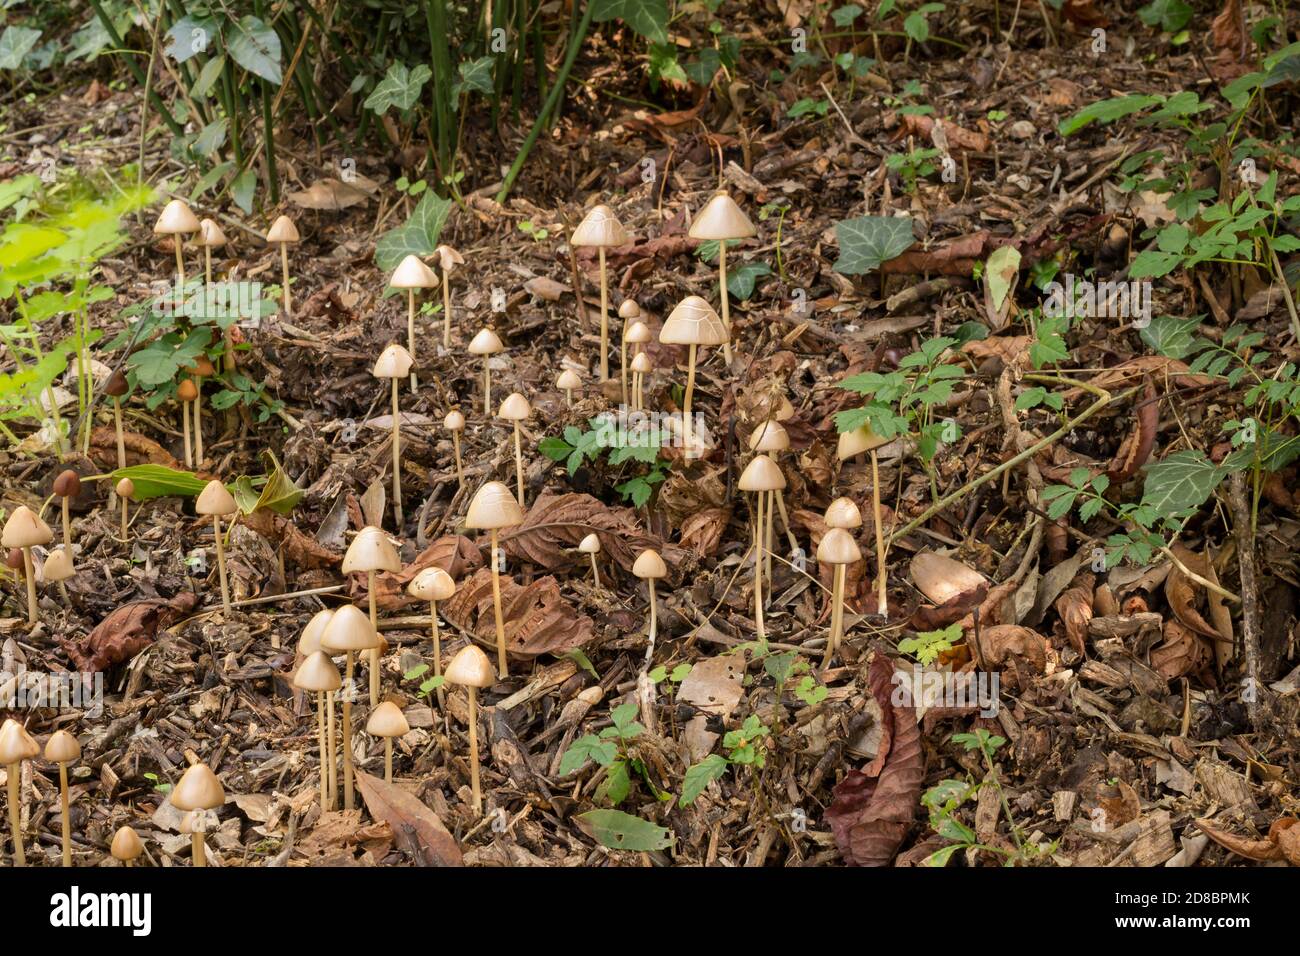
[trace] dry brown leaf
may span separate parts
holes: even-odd
[[[1054,606],[1060,617],[1070,644],[1080,656],[1087,657],[1086,646],[1089,622],[1093,616],[1093,599],[1094,575],[1089,571],[1082,571],[1074,579],[1071,584],[1057,599]]]
[[[115,609],[88,634],[83,637],[68,638],[61,636],[57,638],[68,657],[84,672],[98,672],[129,660],[154,642],[157,632],[191,612],[199,603],[198,595],[184,591],[169,600],[153,599],[131,602]]]
[[[502,575],[500,581],[502,608],[507,651],[521,657],[531,658],[544,653],[559,654],[589,642],[593,636],[593,623],[589,617],[581,614],[562,597],[559,584],[554,577],[548,576],[536,579],[526,586],[517,585],[510,576]],[[467,632],[487,647],[496,648],[496,635],[492,591],[492,574],[490,568],[481,568],[460,586],[452,598],[439,606],[443,616],[456,627]]]
[[[1150,650],[1150,664],[1163,678],[1172,679],[1201,671],[1213,660],[1212,648],[1204,638],[1175,620],[1166,620],[1163,627],[1163,642]]]
[[[405,565],[400,572],[381,572],[376,575],[377,605],[383,610],[392,611],[417,602],[406,593],[406,586],[423,570],[434,567],[440,568],[458,581],[467,573],[484,565],[485,561],[476,544],[465,536],[447,535],[435,540],[409,564]],[[368,602],[367,586],[368,574],[357,573],[350,576],[350,597],[359,604]]]
[[[991,147],[988,137],[981,133],[968,130],[950,121],[928,116],[908,113],[900,117],[900,125],[891,138],[896,142],[911,136],[928,141],[941,148],[945,140],[948,148],[947,152],[956,153],[966,152],[987,153]],[[936,126],[940,132],[939,137],[935,137],[934,132]]]
[[[692,550],[700,557],[710,557],[715,554],[720,544],[722,536],[730,521],[731,513],[727,508],[709,508],[698,512],[685,519],[681,526],[680,533],[681,545]]]
[[[423,865],[458,867],[463,863],[461,850],[438,816],[417,798],[400,787],[358,770],[355,775],[357,786],[372,816],[388,824],[399,846],[403,845],[404,837],[410,837],[410,845],[415,848],[415,863]]]
[[[1148,382],[1145,391],[1144,398],[1137,408],[1135,430],[1124,442],[1108,469],[1106,473],[1112,484],[1119,484],[1131,478],[1146,463],[1154,446],[1158,431],[1159,407],[1154,387]]]
[[[529,562],[552,571],[567,570],[587,558],[576,551],[577,545],[589,534],[595,532],[600,539],[602,552],[625,570],[630,571],[638,555],[646,549],[658,550],[670,568],[681,561],[681,550],[668,546],[658,537],[641,530],[631,509],[611,508],[590,495],[576,493],[557,495],[545,493],[528,509],[523,525],[500,534],[500,544],[511,559]]]
[[[1174,563],[1165,581],[1165,595],[1175,616],[1181,624],[1199,634],[1212,638],[1220,636],[1217,629],[1207,622],[1196,607],[1198,593],[1203,590]],[[1205,555],[1194,552],[1182,543],[1175,543],[1171,550],[1178,560],[1190,570],[1203,576],[1207,576],[1207,560]]]
[[[128,466],[142,464],[156,464],[179,470],[185,467],[158,443],[140,434],[124,430],[123,440]],[[110,427],[99,427],[92,430],[90,453],[96,463],[108,469],[117,469],[117,447],[115,430]]]
[[[981,628],[979,632],[980,656],[986,667],[1004,667],[1013,657],[1025,660],[1039,673],[1045,673],[1049,659],[1055,657],[1046,638],[1030,628],[1018,625],[1004,624]]]
[[[1281,859],[1282,851],[1276,838],[1257,840],[1231,833],[1221,828],[1208,819],[1195,820],[1197,827],[1215,842],[1232,852],[1249,859],[1261,862]],[[1275,832],[1270,829],[1270,836]]]
[[[278,547],[282,547],[285,555],[293,565],[307,570],[334,568],[341,564],[342,555],[324,546],[314,538],[303,533],[292,521],[264,508],[242,517],[241,523],[255,531]]]
[[[325,177],[314,182],[307,190],[287,193],[287,199],[301,208],[317,210],[341,210],[356,205],[367,202],[370,198],[367,192],[356,185],[345,183],[333,178]]]

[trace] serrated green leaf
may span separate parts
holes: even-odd
[[[688,806],[706,789],[709,784],[721,778],[726,772],[729,765],[727,760],[719,754],[712,754],[689,768],[684,776],[680,800],[680,804]]]
[[[1164,518],[1170,518],[1200,507],[1213,493],[1228,472],[1222,465],[1214,465],[1201,450],[1186,450],[1174,453],[1151,465],[1146,472],[1142,504]]]

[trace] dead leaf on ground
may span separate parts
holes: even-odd
[[[557,580],[550,575],[536,579],[526,586],[519,585],[508,575],[500,575],[502,609],[507,651],[520,657],[534,657],[544,653],[559,654],[589,642],[593,636],[593,621],[564,600]],[[496,636],[492,589],[492,574],[490,568],[481,568],[470,578],[462,583],[453,597],[439,606],[442,615],[455,626],[471,634],[484,646],[496,648]]]
[[[545,493],[530,506],[523,524],[500,534],[500,544],[512,560],[526,561],[551,571],[567,570],[587,558],[575,548],[588,534],[597,533],[603,553],[629,573],[639,553],[647,549],[658,550],[670,568],[680,561],[681,550],[666,545],[660,538],[641,530],[631,509],[610,507],[589,495],[576,493],[557,495]]]
[[[422,865],[460,867],[463,863],[461,850],[438,816],[415,796],[398,786],[358,770],[356,774],[357,787],[373,817],[388,824],[398,845],[404,846],[404,837],[410,836],[416,863]]]
[[[81,672],[99,672],[129,660],[154,642],[158,632],[194,610],[200,600],[194,592],[182,592],[170,600],[152,599],[132,602],[115,609],[86,636],[72,638],[58,637],[61,647]]]

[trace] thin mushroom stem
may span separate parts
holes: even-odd
[[[629,391],[626,334],[629,321],[624,319],[620,335],[620,362],[621,396],[623,404],[627,406],[629,399]]]
[[[201,376],[195,376],[194,381],[196,389],[196,395],[193,405],[195,464],[198,465],[202,463],[204,457],[201,418],[201,396],[202,380]]]
[[[204,246],[205,260],[205,286],[210,286],[212,281],[211,274],[211,246]]]
[[[607,311],[608,303],[605,248],[603,246],[598,249],[601,296],[600,307],[601,329],[601,382],[608,381],[609,377],[608,362],[608,351],[609,347],[608,334],[608,322]]]
[[[518,421],[514,421],[514,446],[517,480],[517,498],[521,509],[525,507],[524,494],[523,469],[520,427]]]
[[[392,381],[392,423],[393,501],[398,534],[400,534],[404,522],[401,498],[400,458],[400,414],[398,381],[395,377]]]
[[[872,470],[872,489],[873,517],[875,528],[878,571],[878,613],[885,617],[888,613],[887,604],[888,600],[887,591],[886,541],[883,530],[882,511],[879,488],[878,456],[876,450],[872,448],[870,455]]]
[[[128,499],[122,496],[121,501],[122,514],[121,515],[121,535],[122,539],[125,543],[129,543],[128,510]]]
[[[464,487],[464,477],[459,435],[459,431],[453,431],[452,433],[456,464],[458,484],[460,487]]]
[[[70,513],[70,496],[64,496],[61,501],[62,522],[63,530],[64,544],[66,548],[71,548]]]
[[[286,318],[291,317],[292,313],[292,302],[291,298],[289,268],[287,250],[287,243],[281,243],[280,246],[282,267],[283,283],[283,304]]]
[[[384,737],[385,751],[385,782],[391,784],[392,782],[392,768],[393,756],[392,737]]]
[[[648,578],[649,618],[648,627],[648,646],[645,660],[648,664],[652,660],[657,638],[657,620],[655,578]]]
[[[490,390],[491,386],[490,371],[490,357],[485,355],[484,358],[484,412],[485,416],[491,416],[491,407]]]
[[[193,467],[193,461],[191,449],[191,436],[190,427],[189,402],[182,402],[181,406],[183,425],[183,436],[184,458],[185,464],[187,468]]]
[[[755,564],[754,577],[755,607],[755,619],[757,635],[760,641],[766,640],[765,623],[763,609],[763,556],[764,552],[763,539],[763,507],[764,493],[760,491],[755,494],[756,504],[755,514],[753,518],[754,532]]]
[[[493,601],[497,642],[498,662],[498,672],[503,679],[508,676],[508,669],[499,576],[498,547],[498,529],[491,529],[491,550]]]
[[[471,773],[472,803],[475,814],[482,814],[482,804],[479,777],[479,768],[477,726],[477,687],[470,686],[468,690],[469,694],[468,717],[468,730],[470,750],[469,760]]]
[[[768,597],[769,604],[772,593],[772,557],[774,542],[774,519],[777,490],[772,490],[767,493],[767,502],[765,512],[765,543],[764,547],[765,563],[764,573],[769,584]]]
[[[328,789],[328,809],[332,810],[337,806],[338,777],[337,760],[337,742],[334,701],[334,693],[328,693],[326,702],[327,708],[326,722],[328,775],[327,783]]]
[[[442,282],[443,288],[444,322],[444,333],[443,342],[444,348],[450,348],[451,342],[451,302],[449,288],[449,273],[444,269]]]
[[[414,361],[416,354],[415,329],[415,294],[413,288],[408,290],[408,350]],[[410,391],[415,392],[418,387],[415,364],[413,360],[410,376]]]
[[[327,745],[326,716],[326,692],[322,690],[317,693],[318,740],[320,773],[320,801],[322,813],[329,809],[329,786],[328,782],[329,764]]]
[[[353,654],[348,650],[345,654],[345,675],[342,713],[343,747],[344,810],[350,810],[354,808],[352,739],[351,728],[351,684],[353,677]]]
[[[694,389],[695,371],[698,345],[690,344],[688,355],[688,379],[683,402],[683,429],[684,457],[692,458],[691,428],[690,424],[691,404]]]
[[[788,514],[785,506],[783,492],[781,489],[777,489],[775,493],[777,508],[792,552],[799,547],[798,541],[791,529]]]
[[[728,341],[723,344],[725,362],[729,367],[732,360],[732,355],[730,347],[731,324],[729,316],[729,299],[727,285],[726,254],[727,250],[727,240],[719,240],[719,265],[721,309],[723,322],[728,334]]]
[[[23,554],[28,600],[28,623],[35,626],[38,622],[37,596],[33,561],[30,547],[21,548]]]
[[[195,867],[206,867],[206,850],[204,840],[204,835],[200,832],[194,832],[192,835],[192,865]]]
[[[20,762],[15,762],[8,765],[7,770],[7,783],[10,823],[13,845],[14,867],[26,867],[26,861],[20,826],[20,810],[19,806],[20,792],[21,768]]]
[[[374,708],[378,705],[379,687],[379,647],[371,649],[368,654],[369,666],[369,673],[368,678],[370,707]],[[376,572],[371,570],[367,572],[367,586],[371,627],[378,633],[377,612],[377,597],[375,587]]]
[[[594,584],[596,588],[600,588],[600,579],[596,557],[596,556],[593,552],[590,557],[593,574]]]
[[[115,396],[113,398],[115,429],[116,433],[118,464],[119,469],[126,467],[126,460],[120,398]]]
[[[573,400],[572,389],[565,389],[566,395],[566,407],[572,408]]]
[[[230,596],[225,562],[220,515],[213,515],[214,534],[219,570],[219,575],[222,597],[223,613],[228,617],[230,612]]]
[[[180,289],[179,294],[183,295],[183,290],[185,283],[185,279],[182,249],[182,242],[181,235],[178,233],[173,235],[173,242],[175,254],[178,278]]]
[[[62,863],[64,867],[72,867],[72,861],[70,839],[70,805],[68,781],[67,764],[60,761],[59,766],[62,822],[61,828],[62,848]]]
[[[435,677],[441,677],[442,672],[441,663],[440,632],[437,615],[436,600],[430,600],[430,617],[431,625],[433,669]],[[443,687],[439,686],[436,692],[440,708],[445,712],[445,693]]]
[[[838,564],[834,566],[833,576],[831,621],[829,634],[822,666],[823,670],[828,668],[840,641],[843,623],[843,598],[847,565]]]

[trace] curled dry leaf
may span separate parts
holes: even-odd
[[[1172,679],[1204,671],[1213,660],[1212,648],[1205,638],[1175,620],[1166,620],[1163,627],[1163,642],[1150,650],[1150,665],[1164,678]]]
[[[593,636],[593,621],[580,613],[562,597],[559,584],[554,577],[547,576],[536,579],[526,586],[517,585],[510,577],[502,576],[500,582],[502,608],[507,651],[521,657],[534,657],[544,653],[559,654],[587,643]],[[454,626],[468,633],[485,646],[496,647],[496,636],[492,592],[492,574],[489,568],[481,568],[471,577],[462,583],[453,597],[440,605],[440,612]]]
[[[907,274],[930,273],[942,275],[969,277],[977,264],[982,262],[988,249],[992,235],[989,230],[980,230],[974,233],[934,245],[927,249],[913,248],[882,264],[879,271],[888,274]]]
[[[979,646],[981,658],[988,667],[1004,667],[1015,657],[1027,662],[1039,673],[1045,673],[1049,660],[1055,661],[1055,654],[1046,638],[1031,628],[1018,625],[1004,624],[981,628],[979,632]]]
[[[1270,827],[1268,838],[1259,840],[1230,833],[1207,818],[1195,821],[1198,828],[1215,842],[1232,852],[1251,860],[1265,862],[1281,859],[1284,855],[1283,840],[1285,836],[1285,849],[1293,851],[1287,858],[1292,865],[1300,865],[1300,854],[1296,854],[1299,833],[1294,825],[1299,822],[1294,818],[1280,818]]]
[[[1154,387],[1149,381],[1145,387],[1144,398],[1137,408],[1135,430],[1125,441],[1108,468],[1106,473],[1112,484],[1119,484],[1131,478],[1148,460],[1153,449],[1157,435],[1159,416],[1159,405]]]
[[[984,153],[989,151],[990,145],[988,137],[981,133],[968,130],[950,121],[928,116],[908,113],[900,117],[900,125],[891,138],[897,142],[910,136],[931,141],[936,146],[942,148],[945,144],[948,148],[945,152],[971,152]]]
[[[310,570],[334,568],[341,564],[342,555],[328,548],[312,537],[300,531],[292,521],[270,511],[263,509],[244,516],[241,523],[261,535],[273,544],[282,548],[287,559],[297,567]]]
[[[574,566],[586,557],[575,550],[583,538],[594,531],[600,539],[602,552],[626,571],[630,571],[638,555],[646,549],[658,550],[670,568],[679,563],[683,555],[681,549],[666,545],[660,538],[641,530],[631,509],[611,508],[590,495],[576,493],[557,495],[547,493],[538,498],[528,511],[523,524],[500,534],[501,545],[510,558],[535,564],[548,570],[561,571]]]
[[[437,815],[415,796],[398,786],[358,770],[356,774],[357,786],[373,818],[388,823],[399,846],[407,850],[417,864],[439,866],[460,867],[463,862],[460,847]],[[409,845],[402,844],[404,837],[410,837]]]
[[[351,184],[327,176],[318,180],[305,190],[287,193],[287,197],[293,204],[302,208],[316,210],[340,210],[369,201],[368,192]]]
[[[152,599],[132,602],[115,609],[88,634],[77,638],[58,637],[61,646],[72,662],[83,672],[99,672],[129,660],[154,642],[158,631],[169,626],[192,611],[199,603],[198,595],[184,591],[170,600]]]
[[[140,434],[124,430],[123,441],[128,466],[142,464],[155,464],[178,470],[185,467],[158,443]],[[90,455],[97,464],[108,470],[115,469],[117,465],[116,431],[111,427],[96,427],[91,434]]]
[[[701,557],[710,557],[715,554],[720,544],[722,536],[730,521],[731,513],[727,508],[707,508],[687,517],[683,522],[680,529],[681,546],[688,548]]]
[[[1090,571],[1083,571],[1076,576],[1069,587],[1057,598],[1054,606],[1060,617],[1070,644],[1080,656],[1086,657],[1086,645],[1089,621],[1093,618],[1093,598],[1094,576]]]
[[[913,615],[912,624],[918,630],[926,631],[936,629],[961,619],[973,608],[980,605],[988,594],[988,581],[982,574],[959,561],[931,552],[922,552],[914,556],[909,566],[909,573],[916,587],[935,606],[920,606]]]
[[[1198,593],[1202,589],[1174,562],[1165,581],[1165,595],[1175,616],[1182,625],[1197,633],[1210,638],[1222,636],[1216,628],[1206,621],[1196,606]],[[1175,543],[1170,550],[1179,561],[1190,570],[1206,578],[1213,573],[1206,555],[1195,552],[1180,543]]]

